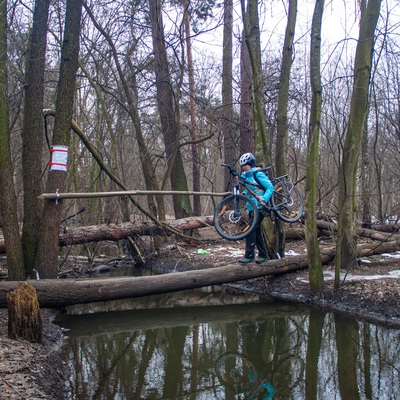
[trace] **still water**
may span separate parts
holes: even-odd
[[[64,349],[64,358],[73,370],[68,382],[71,399],[191,399],[195,400],[224,399],[330,399],[391,399],[400,399],[400,330],[386,328],[332,314],[275,302],[255,304],[157,309],[112,312],[73,316],[60,316],[56,322],[68,330],[68,341]]]

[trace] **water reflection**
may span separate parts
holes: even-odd
[[[71,365],[73,372],[68,382],[71,399],[297,399],[396,399],[400,390],[400,356],[399,331],[375,326],[367,323],[284,304],[268,303],[246,305],[119,312],[59,318],[58,323],[69,330],[69,339],[65,349],[65,360]]]

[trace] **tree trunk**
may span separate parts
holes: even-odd
[[[340,269],[353,267],[357,262],[356,251],[356,238],[354,233],[357,217],[357,202],[356,191],[358,163],[362,138],[368,112],[368,97],[374,40],[374,35],[380,11],[381,0],[368,0],[362,0],[361,5],[361,20],[354,67],[354,78],[350,112],[348,125],[343,150],[343,155],[339,173],[339,186],[338,207],[339,211],[338,222],[337,253],[335,263],[335,288],[340,287]]]
[[[252,72],[248,49],[245,40],[245,33],[243,30],[242,37],[240,67],[240,93],[241,97],[240,104],[240,150],[241,154],[254,151],[253,121],[252,112]]]
[[[8,320],[8,334],[10,338],[15,339],[26,340],[35,343],[41,343],[42,339],[42,322],[38,300],[36,294],[36,290],[31,286],[26,283],[20,283],[16,289],[7,294]]]
[[[293,61],[293,45],[297,13],[297,0],[290,0],[289,2],[288,17],[283,48],[281,67],[281,71],[279,81],[279,87],[277,111],[277,132],[275,156],[275,170],[278,177],[287,173],[287,161],[288,125],[288,116],[287,118],[288,108],[289,86],[291,68]]]
[[[244,24],[244,36],[249,54],[252,72],[252,92],[253,100],[252,104],[253,116],[253,131],[255,147],[254,151],[257,155],[262,154],[263,161],[269,166],[271,163],[267,139],[266,124],[266,117],[264,101],[264,87],[261,60],[261,52],[258,7],[258,0],[248,0],[247,5],[247,11],[245,8],[245,1],[241,0],[243,24]]]
[[[310,116],[307,153],[306,190],[305,215],[306,244],[309,263],[309,270],[310,290],[312,294],[317,295],[323,290],[324,283],[318,238],[317,222],[315,217],[317,213],[316,199],[317,197],[318,157],[321,115],[322,109],[322,92],[320,66],[321,36],[321,27],[324,8],[324,0],[316,0],[312,23],[311,37],[310,77],[312,92],[312,100]]]
[[[361,216],[362,226],[365,228],[371,229],[372,225],[372,219],[370,199],[371,199],[371,171],[372,171],[370,159],[369,148],[369,144],[368,125],[367,120],[362,135],[361,158],[361,175],[360,179],[361,187]],[[380,116],[376,115],[376,124],[375,135],[379,136],[379,117]],[[376,106],[377,102],[376,98],[374,102]]]
[[[288,128],[287,115],[288,109],[289,85],[291,68],[293,61],[293,44],[297,13],[297,0],[289,0],[288,16],[283,48],[281,66],[281,71],[279,81],[279,87],[277,111],[277,134],[275,156],[275,171],[277,176],[283,175],[287,173],[287,158]],[[268,247],[269,253],[275,256],[275,254],[284,255],[286,242],[285,236],[286,232],[286,224],[280,221],[276,220],[274,224],[264,224],[267,235],[271,238],[268,242]]]
[[[233,92],[232,85],[233,79],[232,68],[233,64],[232,51],[233,42],[232,38],[233,20],[233,0],[224,0],[224,19],[223,42],[222,67],[222,129],[224,141],[224,163],[233,166],[237,160],[235,131],[233,121]],[[224,173],[224,187],[228,188],[231,177],[227,170]]]
[[[25,279],[25,275],[23,253],[19,230],[17,210],[17,204],[13,179],[14,173],[12,166],[9,130],[8,98],[7,83],[8,76],[7,71],[7,0],[0,2],[0,211],[3,231],[5,239],[7,251],[7,260],[10,279]]]
[[[169,174],[172,190],[183,191],[188,191],[188,186],[181,153],[179,145],[178,126],[175,113],[176,108],[169,70],[169,65],[165,43],[161,4],[161,0],[149,0],[150,17],[152,32],[154,56],[154,64],[156,79],[157,95],[157,99],[167,160],[167,173]],[[192,215],[192,209],[188,195],[177,195],[173,197],[173,205],[176,218],[182,218]]]
[[[190,122],[190,134],[192,142],[191,146],[192,154],[192,165],[193,187],[193,191],[200,191],[200,167],[198,145],[198,134],[196,112],[196,106],[195,97],[196,99],[194,69],[192,53],[191,38],[190,30],[189,9],[188,0],[183,0],[184,10],[184,14],[185,36],[187,56],[189,88],[189,100]],[[196,196],[193,199],[193,207],[194,215],[201,216],[201,206],[200,197]]]
[[[81,0],[68,0],[67,3],[63,45],[62,45],[59,83],[58,88],[56,104],[56,112],[53,136],[52,141],[53,145],[61,145],[70,146],[71,136],[71,124],[73,109],[75,90],[76,74],[78,67],[79,45],[79,40],[81,23],[82,5]],[[63,201],[47,201],[44,206],[36,264],[36,268],[43,278],[56,278],[58,271],[58,239],[61,220]],[[63,191],[66,183],[66,172],[62,171],[49,171],[46,191],[49,192]]]
[[[25,268],[28,275],[32,275],[32,270],[35,264],[38,242],[37,226],[42,212],[43,202],[37,198],[43,192],[42,177],[42,158],[44,122],[43,109],[45,60],[48,26],[48,17],[50,0],[36,0],[33,18],[33,25],[30,40],[30,46],[27,58],[26,85],[24,103],[24,112],[22,136],[22,169],[24,193],[24,215],[22,233],[22,240]]]

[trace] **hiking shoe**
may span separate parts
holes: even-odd
[[[254,258],[247,258],[245,257],[241,259],[240,258],[239,263],[244,264],[246,264],[254,262]]]
[[[268,258],[264,257],[266,258],[262,257],[260,257],[256,259],[256,263],[258,264],[262,264],[267,261],[268,261]]]

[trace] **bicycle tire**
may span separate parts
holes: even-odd
[[[289,223],[293,223],[299,220],[303,216],[304,212],[304,200],[301,195],[297,188],[294,185],[289,193],[285,185],[278,181],[274,187],[274,192],[271,198],[271,202],[273,206],[274,211],[279,218],[284,221]]]
[[[244,195],[240,194],[236,195],[231,195],[220,202],[215,209],[214,218],[214,227],[219,235],[228,240],[241,240],[250,234],[255,228],[257,221],[259,212],[256,205],[251,199]],[[249,217],[248,206],[252,208],[254,213],[252,219]]]
[[[257,384],[257,372],[254,366],[245,355],[235,352],[227,352],[220,356],[216,362],[215,368],[217,377],[221,384],[228,387],[236,394],[244,393],[255,388]]]

